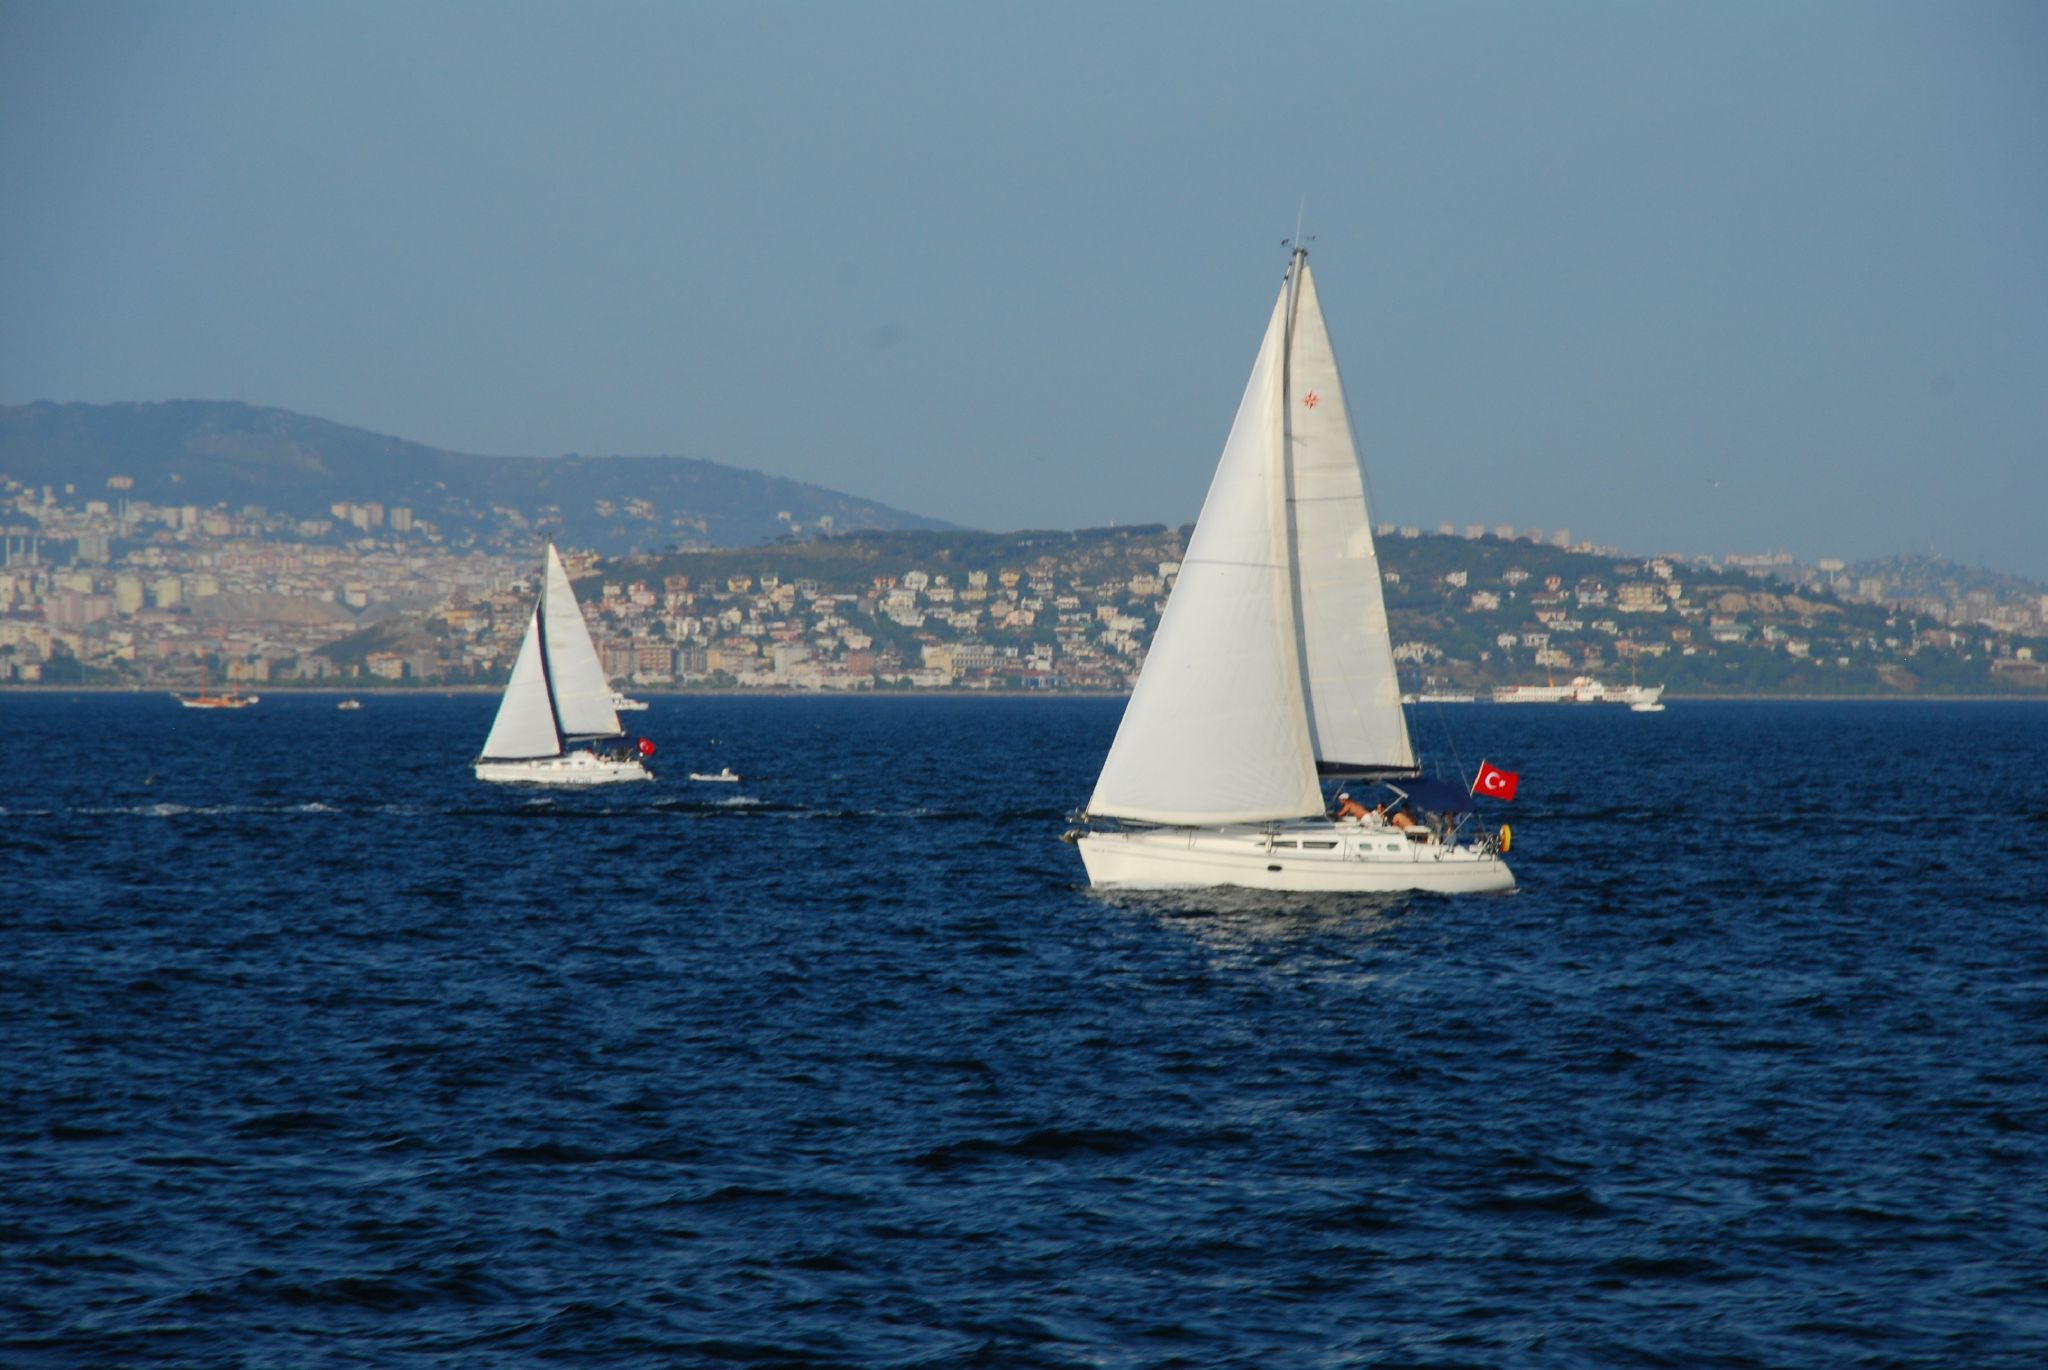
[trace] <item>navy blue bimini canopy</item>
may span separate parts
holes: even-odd
[[[1461,813],[1474,811],[1475,807],[1472,797],[1463,787],[1437,779],[1417,778],[1396,783],[1390,782],[1389,787],[1407,796],[1414,805],[1426,811],[1445,813]]]

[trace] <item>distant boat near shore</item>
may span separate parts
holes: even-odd
[[[639,711],[646,710],[651,706],[645,701],[630,698],[622,692],[615,690],[610,695],[611,708],[616,712]]]
[[[1578,676],[1568,685],[1514,685],[1498,687],[1493,691],[1493,702],[1503,704],[1548,703],[1583,704],[1608,703],[1625,705],[1642,712],[1661,711],[1662,686],[1631,685],[1611,688],[1591,676]]]
[[[254,706],[260,702],[260,695],[243,695],[231,688],[221,693],[209,693],[203,690],[195,695],[186,695],[172,691],[172,697],[187,709],[239,709]]]

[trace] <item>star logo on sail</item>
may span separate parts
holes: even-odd
[[[1308,391],[1303,398],[1303,403],[1306,408],[1313,409],[1319,404],[1319,397],[1317,393],[1313,391]]]

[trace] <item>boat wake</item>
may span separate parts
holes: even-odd
[[[245,804],[213,804],[193,805],[164,801],[145,804],[74,807],[68,813],[84,816],[132,816],[162,818],[193,816],[281,816],[299,814],[344,814],[352,811],[315,801],[281,805]],[[54,816],[54,810],[18,811],[25,816],[32,812],[42,816]],[[8,810],[0,809],[1,816]]]

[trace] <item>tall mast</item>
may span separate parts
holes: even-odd
[[[549,653],[547,623],[547,602],[548,582],[552,569],[551,542],[544,547],[542,579],[537,598],[535,624],[536,622],[542,680],[556,736],[558,754],[567,750],[566,737],[557,703]]]
[[[1282,450],[1280,454],[1285,525],[1284,547],[1290,628],[1294,643],[1301,710],[1306,722],[1306,732],[1312,760],[1320,762],[1322,752],[1310,687],[1310,674],[1299,562],[1293,428],[1294,412],[1292,376],[1294,342],[1301,278],[1308,254],[1301,241],[1299,218],[1288,270],[1281,367]]]

